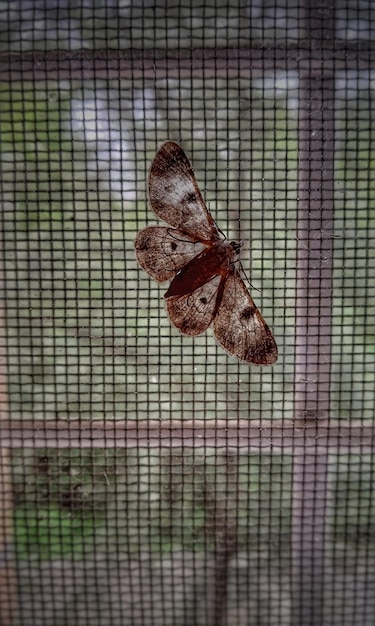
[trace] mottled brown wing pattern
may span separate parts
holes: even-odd
[[[272,364],[276,362],[278,355],[276,343],[272,334],[255,304],[238,272],[234,267],[225,280],[221,300],[214,318],[214,333],[217,340],[228,352],[243,361],[261,365]]]
[[[272,334],[251,297],[237,269],[239,245],[222,238],[214,221],[207,209],[197,184],[191,165],[181,148],[173,142],[166,142],[160,149],[152,163],[149,179],[149,197],[153,212],[172,227],[151,226],[138,233],[135,242],[136,256],[141,267],[159,283],[172,278],[171,285],[165,295],[167,310],[172,323],[185,335],[194,336],[201,334],[213,323],[214,333],[218,342],[229,353],[242,361],[259,365],[270,365],[277,361],[277,347]]]
[[[215,314],[218,290],[222,276],[216,276],[206,283],[191,293],[181,296],[172,296],[166,298],[166,305],[169,316],[173,324],[184,334],[190,336],[196,336],[205,332],[212,322]]]
[[[153,278],[159,282],[163,282],[172,278],[185,266],[205,248],[203,244],[190,238],[184,233],[175,229],[158,226],[151,226],[139,232],[135,240],[135,247],[137,259],[140,266]]]
[[[149,177],[149,198],[151,206],[155,214],[167,223],[200,241],[215,241],[221,238],[213,218],[207,209],[198,186],[193,170],[188,159],[178,144],[168,141],[161,146],[151,166]]]

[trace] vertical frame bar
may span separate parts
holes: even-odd
[[[327,74],[324,65],[324,45],[334,35],[333,5],[324,7],[311,0],[307,0],[305,7],[303,40],[309,44],[311,58],[316,62],[320,55],[321,67],[313,73],[308,63],[300,74],[299,167],[297,233],[298,242],[297,267],[295,389],[295,416],[297,424],[315,423],[317,435],[321,424],[329,418],[331,360],[332,277],[333,258],[334,144],[334,75],[331,69]],[[302,455],[300,448],[294,456],[293,469],[292,551],[292,578],[293,582],[292,625],[321,626],[324,613],[324,578],[328,477],[328,450],[319,450],[317,436],[314,444]]]
[[[300,420],[319,420],[329,418],[331,359],[332,280],[333,258],[334,145],[334,81],[332,77],[323,77],[324,68],[322,59],[322,77],[301,76],[300,81],[301,94],[299,124],[299,171],[297,233],[298,244],[297,261],[296,339],[295,366],[295,417]]]

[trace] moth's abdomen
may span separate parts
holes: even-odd
[[[207,249],[203,251],[178,272],[165,295],[166,298],[173,296],[182,296],[193,292],[219,275],[225,276],[228,272],[233,262],[237,259],[237,255],[230,244],[225,240],[211,246]]]

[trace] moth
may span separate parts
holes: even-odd
[[[274,337],[256,306],[242,278],[243,272],[239,259],[241,243],[227,240],[218,228],[206,206],[197,183],[192,166],[180,146],[176,142],[166,141],[158,151],[151,166],[148,183],[149,201],[154,214],[169,226],[149,226],[138,233],[134,243],[138,263],[155,281],[162,282],[173,279],[165,294],[166,306],[170,320],[184,335],[196,336],[205,332],[212,323],[216,341],[228,352],[242,361],[259,365],[269,365],[276,362],[278,354]]]

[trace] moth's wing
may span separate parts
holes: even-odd
[[[272,334],[255,304],[238,272],[233,268],[226,278],[220,303],[214,319],[214,333],[217,340],[228,352],[243,361],[260,365],[267,365],[275,363],[278,355],[276,343]]]
[[[166,306],[171,321],[184,335],[194,336],[202,334],[210,325],[214,317],[219,286],[222,279],[222,276],[216,276],[208,282],[194,291],[186,295],[180,296],[171,296],[166,298]]]
[[[163,282],[174,277],[179,270],[186,265],[206,247],[200,242],[189,238],[186,234],[171,228],[156,226],[152,226],[143,230],[138,233],[134,243],[137,259],[140,266],[152,277],[159,282]]]
[[[173,142],[169,141],[164,143],[156,155],[150,169],[149,180],[149,198],[152,209],[157,216],[172,226],[201,241],[217,241],[220,237],[216,224],[207,209],[198,186],[194,173],[189,161],[180,146]]]

